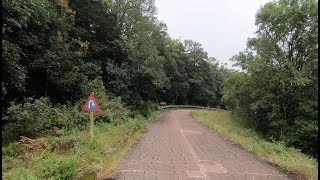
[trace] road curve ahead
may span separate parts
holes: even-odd
[[[225,140],[219,135],[204,125],[198,122],[190,116],[190,110],[171,110],[162,112],[156,121],[151,125],[149,129],[129,151],[122,163],[115,179],[126,179],[148,180],[159,179],[163,180],[178,179],[193,179],[244,180],[290,179],[288,176],[275,167],[251,153]]]

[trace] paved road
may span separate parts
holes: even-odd
[[[178,179],[208,179],[227,180],[231,179],[238,180],[254,180],[277,179],[290,179],[283,172],[249,152],[225,140],[219,135],[204,125],[198,122],[190,116],[190,110],[172,110],[162,112],[157,120],[151,125],[149,129],[130,150],[124,159],[115,179],[135,179],[139,180],[148,179],[159,179],[163,180]]]

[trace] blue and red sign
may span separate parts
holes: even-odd
[[[82,111],[93,112],[100,112],[103,110],[100,107],[99,103],[98,102],[94,96],[94,95],[93,91],[89,96],[84,105],[82,109]]]

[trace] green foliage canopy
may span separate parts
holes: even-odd
[[[283,142],[289,146],[293,146],[300,149],[304,152],[317,156],[318,146],[317,141],[318,135],[318,73],[317,75],[318,67],[318,6],[317,1],[313,0],[302,1],[298,0],[282,0],[274,2],[270,2],[263,6],[258,12],[256,16],[256,25],[258,26],[257,37],[249,39],[246,50],[233,57],[234,61],[245,71],[241,73],[235,73],[228,77],[225,83],[225,93],[223,100],[231,109],[238,110],[260,131],[271,139]]]

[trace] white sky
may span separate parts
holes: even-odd
[[[210,57],[214,57],[222,64],[227,63],[227,67],[231,68],[232,64],[229,60],[232,56],[245,49],[248,36],[249,37],[253,37],[254,33],[257,29],[255,25],[255,16],[261,5],[271,1],[269,0],[155,0],[158,11],[157,18],[167,24],[169,36],[177,39],[181,38],[181,40],[190,39],[195,41],[201,43],[205,51],[207,51]]]

